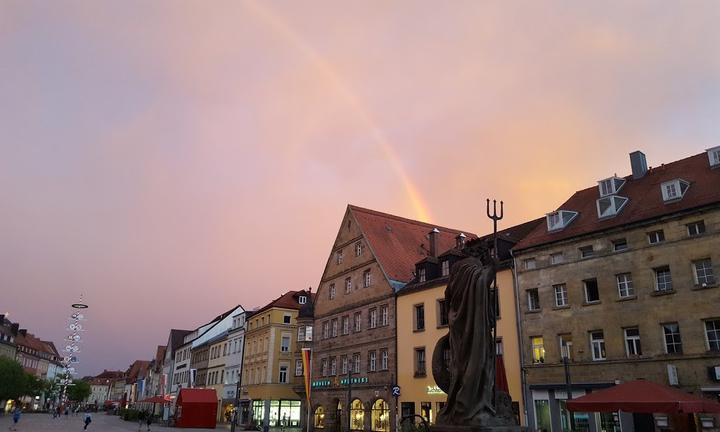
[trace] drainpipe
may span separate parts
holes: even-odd
[[[521,324],[520,297],[519,277],[517,273],[517,261],[512,248],[510,250],[510,254],[512,258],[512,268],[515,299],[516,315],[516,327],[519,345],[520,370],[521,386],[522,397],[524,402],[523,406],[524,410],[523,414],[525,421],[525,427],[529,426],[528,417],[528,392],[526,378],[526,374],[524,366],[525,360],[525,354],[523,346],[523,336]]]

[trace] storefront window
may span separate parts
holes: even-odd
[[[421,402],[421,416],[429,423],[433,425],[434,421],[432,410],[432,406],[431,402]]]
[[[253,422],[257,427],[263,424],[264,414],[264,401],[260,400],[256,400],[252,402]]]
[[[551,424],[549,402],[548,400],[535,400],[536,429],[540,432],[551,432]]]
[[[269,423],[270,427],[298,427],[300,423],[300,401],[288,400],[272,400],[270,403]]]
[[[589,432],[590,428],[590,414],[584,413],[575,412],[574,415],[575,423],[575,427],[574,431],[579,432]]]
[[[390,430],[389,423],[389,405],[383,399],[379,399],[372,405],[372,421],[371,430],[377,432],[387,432]]]
[[[599,413],[600,417],[600,432],[620,432],[619,417],[617,413]]]
[[[350,413],[351,417],[351,430],[357,430],[359,431],[364,430],[364,411],[362,402],[358,398],[352,401]]]
[[[314,427],[317,429],[322,429],[324,428],[325,420],[325,414],[324,409],[322,406],[318,406],[315,411],[314,416]]]

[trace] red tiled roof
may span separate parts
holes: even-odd
[[[261,312],[275,307],[280,308],[291,309],[295,309],[299,310],[301,306],[298,301],[298,298],[301,294],[310,297],[310,302],[314,298],[314,294],[311,294],[304,290],[298,291],[289,291],[279,297],[256,311],[253,311],[253,314]]]
[[[144,378],[150,363],[150,361],[140,360],[136,360],[130,367],[127,372],[127,376],[130,381],[134,381],[140,378]]]
[[[600,197],[597,185],[578,192],[557,209],[576,211],[580,214],[564,230],[548,233],[546,223],[541,224],[520,242],[516,246],[515,250],[520,250],[587,234],[660,217],[713,204],[720,203],[720,169],[710,169],[707,153],[702,153],[651,169],[641,179],[633,179],[631,175],[625,178],[626,182],[617,194],[630,200],[616,217],[601,220],[597,219],[596,200]],[[660,187],[661,183],[676,179],[682,179],[689,182],[690,186],[681,200],[670,203],[664,203]]]
[[[156,354],[155,361],[157,365],[162,365],[166,352],[167,346],[163,345],[158,345],[157,348]]]
[[[361,229],[376,258],[386,274],[390,279],[402,282],[408,282],[412,279],[415,263],[429,255],[429,233],[434,227],[440,231],[437,248],[438,253],[454,247],[458,234],[463,233],[470,239],[477,236],[469,232],[452,229],[396,216],[351,205],[348,207]]]

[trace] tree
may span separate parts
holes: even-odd
[[[47,381],[37,377],[31,374],[26,373],[26,381],[24,390],[23,395],[28,396],[38,396],[50,389],[50,385]]]
[[[0,400],[15,399],[26,394],[26,392],[28,381],[27,375],[19,363],[12,359],[0,357]]]
[[[85,381],[79,380],[73,380],[73,385],[68,386],[67,391],[68,399],[77,402],[81,402],[88,398],[91,394],[91,388],[90,384]]]

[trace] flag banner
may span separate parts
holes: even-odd
[[[311,392],[310,394],[311,386],[311,348],[302,348],[302,357],[303,367],[304,381],[307,401],[308,403],[308,407],[311,407]]]

